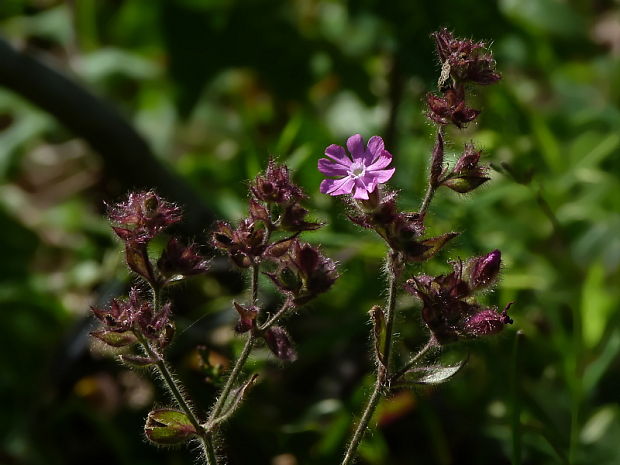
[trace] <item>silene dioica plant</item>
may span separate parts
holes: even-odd
[[[195,244],[186,244],[172,235],[156,261],[148,249],[154,238],[182,219],[181,209],[152,192],[131,193],[125,201],[108,207],[108,217],[117,236],[124,242],[126,265],[139,278],[126,299],[114,299],[107,308],[92,308],[102,327],[91,335],[120,352],[118,358],[124,364],[139,369],[149,369],[170,393],[171,406],[150,411],[144,429],[146,437],[156,445],[199,444],[202,458],[209,465],[226,463],[225,455],[217,452],[223,425],[233,416],[258,378],[256,374],[244,374],[244,367],[254,347],[264,343],[278,359],[292,363],[297,357],[293,343],[283,323],[309,301],[330,289],[339,276],[334,261],[323,255],[320,249],[301,240],[301,234],[323,226],[307,219],[308,211],[302,204],[307,196],[292,182],[288,168],[270,159],[266,171],[249,183],[248,216],[235,226],[218,221],[210,238],[213,246],[229,256],[235,266],[249,272],[249,298],[231,304],[240,316],[234,330],[246,336],[244,345],[211,407],[200,409],[194,404],[166,360],[166,349],[174,336],[173,305],[168,296],[168,287],[189,277],[207,272],[210,264]],[[452,271],[437,277],[419,273],[407,278],[407,267],[431,260],[458,232],[448,232],[435,237],[425,237],[425,221],[431,201],[441,186],[463,194],[470,192],[489,180],[487,167],[480,163],[481,151],[468,143],[453,167],[444,161],[445,126],[453,125],[460,129],[477,118],[480,111],[467,106],[468,94],[474,85],[490,85],[501,79],[486,43],[455,38],[446,28],[433,34],[441,67],[437,94],[427,94],[427,116],[436,126],[436,139],[430,161],[427,191],[417,212],[401,211],[397,204],[398,193],[385,186],[396,170],[380,136],[373,136],[365,145],[361,134],[352,135],[345,146],[330,145],[318,163],[318,170],[328,177],[320,185],[321,193],[344,197],[352,223],[375,231],[386,243],[387,304],[370,309],[376,375],[374,387],[353,429],[341,465],[351,464],[379,401],[396,390],[446,381],[460,369],[464,362],[449,367],[427,363],[428,355],[454,342],[495,334],[512,321],[507,313],[510,303],[501,311],[479,305],[475,297],[495,284],[501,269],[501,253],[497,249],[482,256],[451,262]],[[395,359],[405,350],[396,346],[395,305],[398,292],[406,292],[421,302],[421,317],[428,330],[428,341],[417,353]],[[258,300],[259,276],[263,272],[283,296],[280,309],[269,315]]]

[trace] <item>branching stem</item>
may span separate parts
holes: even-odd
[[[402,269],[401,256],[396,252],[391,249],[388,253],[387,269],[388,273],[388,295],[387,308],[385,309],[386,333],[382,357],[377,356],[376,360],[384,359],[384,364],[377,363],[377,375],[373,391],[370,396],[363,413],[356,427],[352,438],[349,444],[341,465],[348,465],[352,463],[356,456],[358,448],[363,438],[373,414],[383,394],[389,391],[390,378],[389,374],[394,333],[393,335],[393,329],[395,314],[396,295],[398,280]]]

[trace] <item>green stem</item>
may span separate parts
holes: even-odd
[[[251,331],[245,344],[243,349],[232,370],[209,417],[209,423],[216,419],[221,412],[225,405],[229,395],[237,381],[237,379],[241,372],[252,350],[257,338],[255,331]],[[258,298],[258,288],[259,268],[259,264],[253,264],[251,278],[251,296],[252,304],[256,305]]]
[[[423,217],[426,213],[430,204],[431,200],[433,199],[436,189],[437,188],[433,187],[429,182],[426,193],[419,210],[419,215]]]
[[[270,318],[263,324],[258,328],[261,333],[265,331],[278,321],[282,315],[286,313],[290,308],[292,304],[291,300],[287,299],[279,310]]]
[[[217,465],[217,458],[212,438],[210,433],[206,433],[203,439],[203,448],[207,462],[207,465]]]
[[[511,416],[512,442],[512,465],[521,465],[522,462],[521,457],[522,442],[521,441],[520,401],[519,390],[519,363],[521,346],[524,336],[523,331],[516,331],[513,348],[511,378],[511,403],[512,407]]]
[[[204,452],[207,465],[217,465],[217,462],[211,437],[204,429],[190,406],[190,403],[183,394],[183,390],[179,381],[175,379],[171,372],[162,355],[157,352],[149,343],[147,339],[141,334],[136,332],[136,336],[147,354],[152,359],[157,360],[156,366],[165,384],[175,399],[178,405],[186,415],[199,436]],[[159,312],[161,305],[161,296],[162,288],[156,284],[151,282],[151,286],[153,295],[153,306],[154,312]]]
[[[386,326],[386,335],[383,350],[383,358],[385,365],[377,363],[377,375],[374,388],[348,446],[343,460],[340,465],[348,465],[352,463],[356,456],[358,448],[363,438],[373,414],[384,392],[389,391],[389,386],[390,378],[389,374],[393,341],[393,331],[397,285],[401,269],[400,258],[396,252],[390,250],[388,254],[388,294],[387,307],[385,312]],[[381,359],[377,354],[377,359]]]
[[[380,376],[378,374],[375,384],[374,389],[370,397],[352,438],[349,444],[344,458],[340,465],[349,465],[355,459],[359,445],[366,431],[366,429],[381,397],[383,384]]]
[[[256,338],[255,332],[250,332],[249,336],[239,357],[236,362],[216,403],[209,417],[209,423],[217,418],[225,405],[226,401],[236,382],[253,348]]]
[[[191,409],[189,401],[184,397],[182,389],[179,382],[175,379],[162,356],[150,345],[148,341],[143,335],[136,331],[135,334],[146,353],[151,359],[156,360],[155,364],[167,388],[174,398],[178,406],[185,414],[196,431],[201,440],[204,451],[205,450],[207,465],[217,465],[214,456],[210,457],[208,453],[209,448],[213,448],[210,438],[204,430],[195,414]]]

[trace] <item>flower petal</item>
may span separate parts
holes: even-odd
[[[364,179],[360,178],[355,178],[355,191],[353,197],[356,199],[362,199],[366,200],[369,198],[368,195],[368,188]]]
[[[343,147],[335,144],[332,144],[325,149],[325,155],[332,159],[337,163],[347,167],[351,165],[351,159],[347,155]]]
[[[383,153],[385,149],[384,142],[382,138],[378,136],[374,136],[369,139],[367,146],[367,151],[370,153],[371,157],[370,156],[371,163],[374,163]]]
[[[367,167],[367,171],[373,171],[382,169],[386,167],[391,163],[392,159],[392,155],[387,151],[383,150],[381,154],[377,157],[373,163]]]
[[[366,187],[362,187],[356,186],[354,195],[352,196],[356,199],[368,200],[369,198],[368,193],[366,189]]]
[[[356,134],[348,138],[347,143],[347,147],[352,157],[353,161],[359,160],[364,158],[365,153],[365,149],[362,136],[360,134]]]
[[[354,186],[354,181],[350,177],[346,177],[341,179],[327,179],[322,181],[320,187],[320,192],[324,194],[328,194],[334,196],[351,193]]]
[[[322,173],[328,176],[347,176],[348,168],[341,164],[333,162],[332,160],[324,158],[320,158],[318,162],[318,170]]]
[[[375,183],[380,184],[387,182],[393,175],[395,171],[395,168],[389,168],[391,169],[379,170],[373,171],[369,173],[367,173],[368,176],[372,176]]]

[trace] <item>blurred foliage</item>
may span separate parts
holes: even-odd
[[[438,70],[429,33],[445,24],[459,35],[491,40],[504,81],[480,92],[477,105],[484,110],[478,124],[451,134],[454,156],[470,138],[482,146],[495,171],[491,182],[466,197],[440,191],[431,209],[432,232],[464,231],[449,252],[428,267],[433,273],[448,270],[446,260],[501,248],[505,262],[503,281],[487,302],[498,305],[512,300],[515,325],[498,338],[455,349],[472,352],[468,366],[448,385],[395,395],[381,405],[377,418],[379,428],[362,443],[362,464],[620,464],[618,390],[620,375],[620,110],[620,6],[610,0],[501,0],[497,2],[445,2],[313,0],[3,0],[0,4],[0,31],[14,46],[55,67],[122,111],[163,160],[183,175],[217,217],[235,220],[244,215],[246,182],[264,166],[270,153],[289,164],[310,196],[309,204],[329,226],[308,236],[341,262],[342,278],[332,291],[291,321],[291,332],[298,343],[299,361],[280,367],[263,351],[252,358],[252,367],[261,372],[260,382],[226,432],[231,464],[335,464],[341,453],[352,421],[370,387],[367,310],[379,301],[383,286],[381,242],[347,222],[340,201],[319,194],[316,162],[327,144],[342,143],[350,134],[383,135],[398,168],[392,185],[401,189],[404,207],[415,209],[423,193],[432,129],[423,116],[422,96],[434,87]],[[89,342],[89,306],[123,292],[129,282],[119,248],[101,215],[104,203],[123,194],[103,159],[49,116],[6,89],[0,89],[0,236],[3,249],[0,271],[0,368],[0,462],[9,464],[188,463],[185,450],[153,450],[139,435],[152,399],[166,399],[147,377],[126,371]],[[214,360],[225,363],[240,346],[229,330],[235,317],[229,301],[243,290],[243,280],[217,260],[212,274],[182,287],[176,294],[179,336],[171,355],[190,392],[205,406],[214,394],[197,363],[196,345],[207,344]],[[401,336],[413,349],[425,340],[414,301],[402,298]],[[261,300],[275,306],[273,292],[265,281]],[[194,239],[206,243],[207,223]]]

